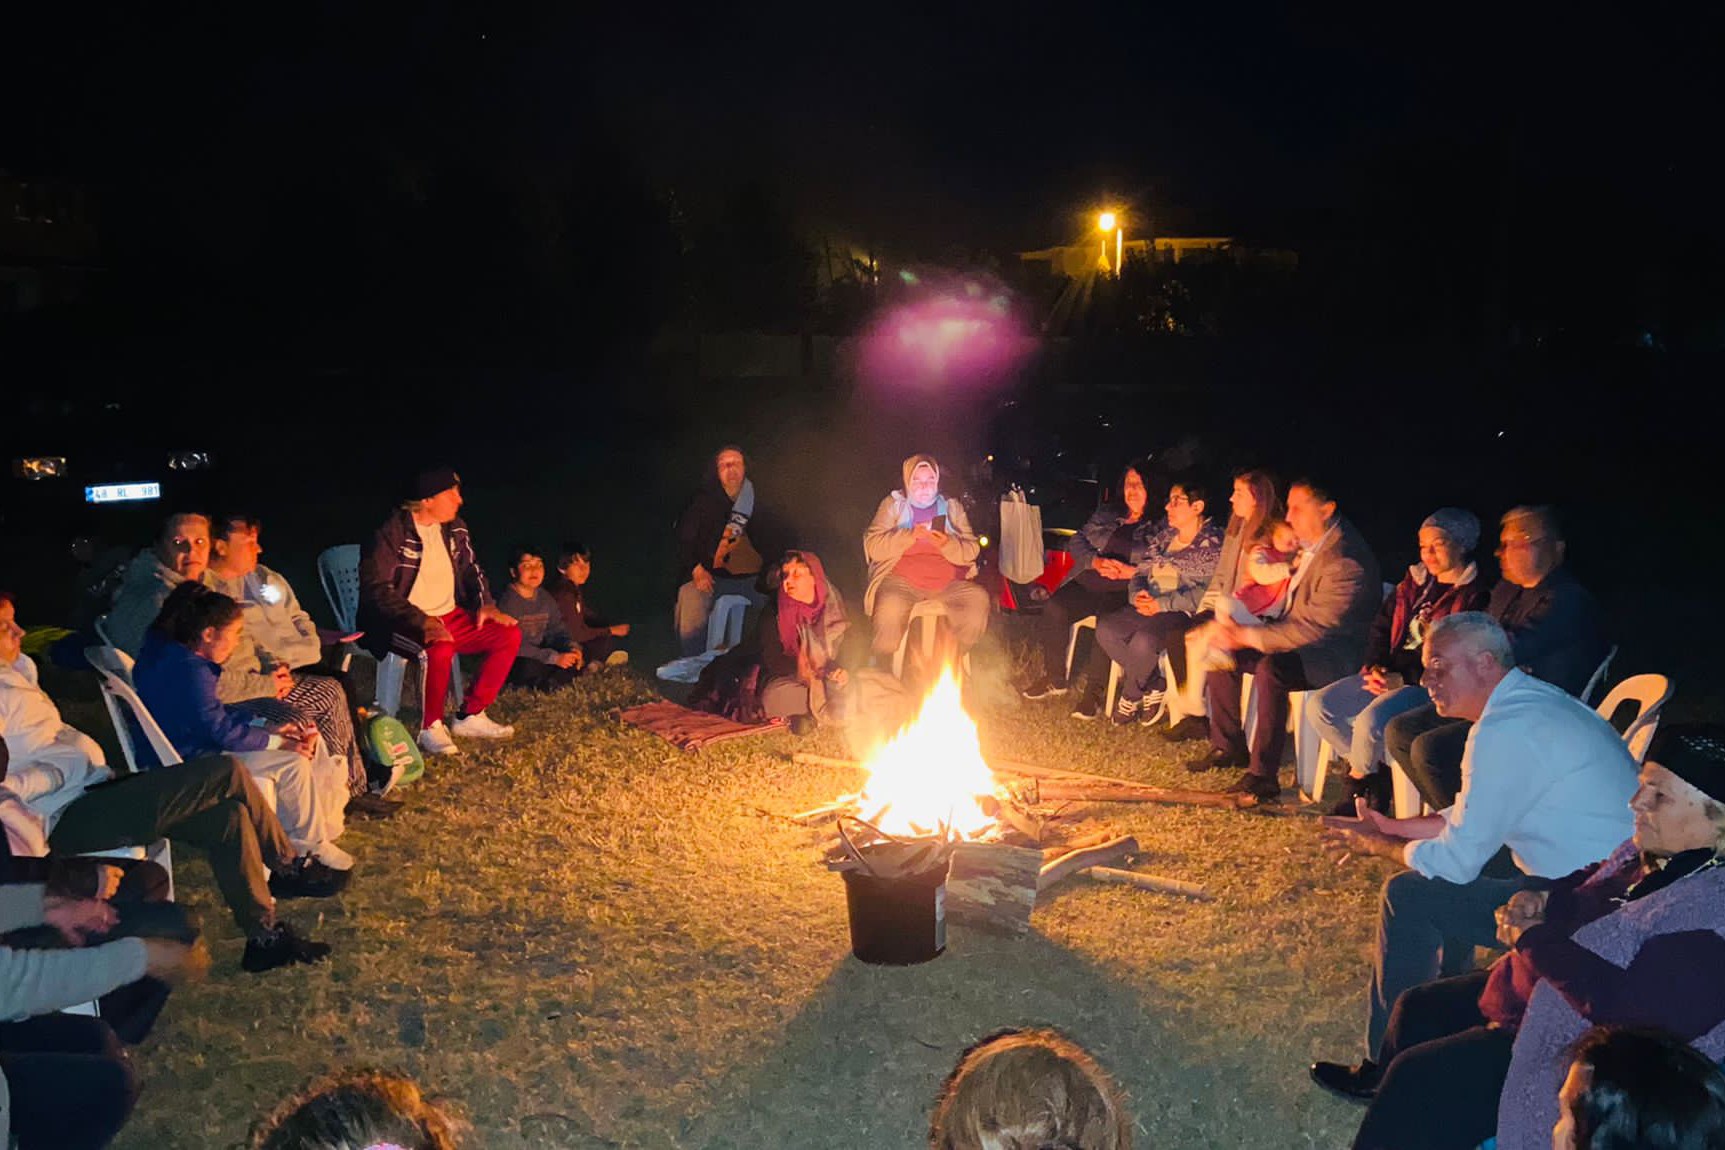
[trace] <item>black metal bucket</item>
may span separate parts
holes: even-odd
[[[946,944],[944,909],[945,884],[950,862],[945,858],[934,867],[916,874],[885,878],[858,871],[844,871],[852,948],[857,959],[871,964],[908,965],[931,961],[944,951]]]

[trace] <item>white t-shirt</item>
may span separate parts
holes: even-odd
[[[415,521],[415,526],[422,544],[420,569],[408,594],[408,602],[431,617],[442,617],[455,609],[455,575],[443,533],[443,525],[436,523],[419,523]]]

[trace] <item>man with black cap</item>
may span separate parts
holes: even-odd
[[[522,640],[514,619],[497,609],[464,521],[457,514],[463,502],[459,475],[446,465],[419,473],[409,498],[379,529],[361,566],[358,626],[364,630],[363,645],[380,659],[392,652],[410,658],[426,657],[420,745],[429,754],[452,754],[457,750],[452,737],[507,738],[514,728],[494,722],[484,711],[502,688]],[[459,654],[482,655],[481,669],[466,693],[462,714],[446,727],[443,719],[453,660]]]
[[[1664,726],[1653,739],[1632,800],[1634,835],[1603,860],[1538,889],[1521,890],[1496,911],[1497,941],[1510,949],[1493,967],[1412,987],[1398,998],[1378,1060],[1351,1067],[1319,1062],[1311,1070],[1318,1083],[1346,1096],[1373,1100],[1354,1144],[1358,1147],[1474,1146],[1495,1134],[1502,1148],[1549,1146],[1570,1045],[1593,1024],[1657,1026],[1694,1045],[1711,1060],[1725,1055],[1725,911],[1725,724]],[[1433,1105],[1441,1105],[1443,1122],[1432,1123]]]

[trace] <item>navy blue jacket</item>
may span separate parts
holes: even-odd
[[[396,649],[414,653],[423,646],[427,616],[407,600],[420,568],[422,542],[410,512],[399,508],[378,530],[360,566],[360,592],[357,624],[365,633],[359,643],[379,659]],[[468,528],[460,516],[443,525],[443,536],[454,572],[456,604],[471,614],[494,601],[484,572],[477,561]]]
[[[253,715],[222,703],[217,695],[220,666],[194,653],[153,629],[147,632],[132,676],[136,692],[184,761],[219,752],[240,752],[267,749],[269,732],[252,724]],[[148,743],[140,738],[135,741],[141,749],[147,749]]]

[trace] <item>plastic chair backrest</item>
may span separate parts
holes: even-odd
[[[86,656],[101,678],[102,695],[128,765],[134,772],[154,769],[140,760],[134,741],[132,724],[127,721],[128,713],[149,744],[160,766],[179,765],[183,760],[137,694],[131,683],[132,660],[123,652],[111,647],[86,648]]]
[[[1626,679],[1616,685],[1599,704],[1596,711],[1609,722],[1625,702],[1637,703],[1637,713],[1623,732],[1622,736],[1636,762],[1642,763],[1658,725],[1661,710],[1674,693],[1674,685],[1668,677],[1657,674],[1639,674]]]
[[[329,547],[318,557],[318,572],[325,594],[334,614],[338,628],[345,632],[355,631],[359,598],[359,569],[361,561],[361,547],[357,543]]]
[[[108,631],[107,622],[108,616],[104,614],[94,619],[93,628],[96,634],[107,647],[116,651],[120,650],[113,641]]]
[[[1613,645],[1609,650],[1603,660],[1588,681],[1579,697],[1581,701],[1585,703],[1589,701],[1606,680],[1609,673],[1609,669],[1618,651],[1617,645]]]

